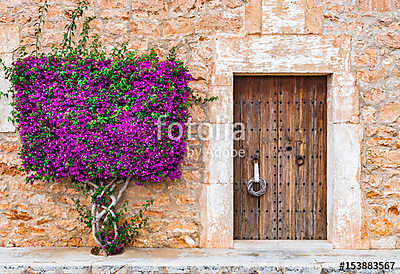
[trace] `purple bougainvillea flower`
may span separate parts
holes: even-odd
[[[68,177],[81,182],[133,176],[142,182],[147,181],[158,182],[164,178],[176,179],[180,177],[179,165],[185,154],[185,135],[177,136],[178,130],[174,130],[172,125],[178,125],[183,129],[188,117],[188,82],[193,79],[186,71],[181,62],[171,59],[162,62],[153,54],[146,58],[131,57],[120,60],[97,60],[75,57],[71,59],[56,56],[28,57],[14,63],[15,111],[14,115],[22,143],[21,155],[24,169],[38,179],[56,179]],[[172,131],[173,138],[168,138],[168,131]]]

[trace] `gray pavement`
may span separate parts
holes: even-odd
[[[105,257],[90,255],[90,248],[0,248],[0,273],[109,273],[215,273],[400,273],[400,250],[339,250],[324,246],[313,246],[306,243],[293,247],[288,247],[278,244],[266,246],[249,244],[236,244],[235,249],[168,249],[164,248],[146,249],[127,248],[124,253],[120,255]],[[394,262],[394,268],[385,270],[373,269],[367,269],[353,270],[340,270],[340,262],[373,262],[388,262]]]

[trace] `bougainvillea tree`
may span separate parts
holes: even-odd
[[[138,183],[159,182],[166,178],[175,179],[180,177],[179,165],[185,155],[185,142],[184,125],[188,118],[188,108],[195,98],[187,85],[192,78],[182,63],[176,59],[173,49],[166,60],[160,60],[154,52],[139,56],[127,50],[125,45],[114,49],[110,55],[100,46],[98,37],[89,37],[89,24],[93,17],[85,18],[79,37],[74,39],[78,20],[89,5],[83,0],[72,13],[71,22],[67,25],[63,43],[60,48],[55,47],[47,54],[40,53],[39,37],[48,3],[41,7],[37,27],[35,49],[29,54],[24,50],[11,67],[4,67],[12,86],[8,94],[13,97],[13,120],[21,139],[22,147],[20,153],[28,181],[41,180],[51,181],[68,178],[84,193],[90,197],[90,207],[85,207],[77,200],[76,205],[82,221],[88,225],[97,244],[108,254],[118,254],[148,220],[141,215],[153,202],[147,201],[137,215],[127,220],[120,217],[126,210],[126,205],[117,211],[117,205],[131,180]],[[211,101],[216,98],[211,98],[199,101]],[[92,44],[86,46],[90,39]]]

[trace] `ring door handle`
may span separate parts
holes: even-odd
[[[302,166],[304,163],[304,157],[300,155],[297,155],[296,158],[296,163],[298,166]]]
[[[260,157],[258,151],[257,153],[251,156],[251,160],[254,166],[254,177],[250,179],[248,183],[247,184],[247,190],[250,195],[256,197],[262,196],[266,191],[266,182],[261,176],[260,178],[259,165],[259,159]],[[255,183],[259,184],[260,187],[258,191],[254,191],[254,185]]]

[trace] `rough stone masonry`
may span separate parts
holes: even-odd
[[[237,41],[261,38],[280,39],[289,43],[273,50],[278,52],[290,49],[295,38],[304,39],[328,39],[340,47],[340,56],[346,56],[346,65],[355,81],[356,97],[344,100],[349,104],[346,123],[361,125],[362,133],[361,154],[362,166],[359,178],[363,209],[366,213],[361,236],[364,242],[364,248],[400,248],[400,31],[400,0],[153,0],[91,0],[89,15],[96,15],[97,19],[92,24],[94,31],[100,34],[105,45],[111,47],[117,42],[128,42],[130,48],[141,52],[153,48],[164,57],[170,47],[176,46],[179,58],[185,62],[196,80],[190,84],[199,95],[213,95],[219,89],[211,82],[224,82],[223,74],[218,73],[217,50],[219,41],[225,41],[227,48],[235,48]],[[9,101],[2,99],[0,106],[0,246],[14,247],[57,246],[94,246],[94,242],[85,226],[78,221],[73,201],[79,194],[69,185],[65,183],[24,185],[24,176],[18,170],[20,163],[18,156],[19,140],[7,118],[10,108]],[[188,140],[188,156],[182,166],[183,175],[180,181],[161,184],[131,185],[126,194],[132,212],[136,210],[142,202],[150,198],[155,199],[155,204],[147,214],[151,218],[148,226],[132,245],[139,247],[198,247],[211,246],[204,235],[208,225],[207,213],[202,200],[209,184],[208,159],[204,152],[210,144],[198,138]],[[37,19],[37,9],[42,0],[0,0],[0,57],[7,62],[11,62],[19,45],[32,43],[34,39],[34,23]],[[77,0],[51,0],[46,24],[43,29],[43,45],[60,42],[67,17]],[[218,123],[220,118],[224,118],[229,100],[224,100],[224,94],[218,94],[221,99],[211,108],[207,106],[194,106],[191,112],[195,125],[192,130],[196,131],[196,125],[203,122]],[[2,89],[6,89],[8,85],[2,74],[0,84]],[[349,41],[348,45],[342,46],[344,40]],[[251,62],[250,57],[244,62]]]

